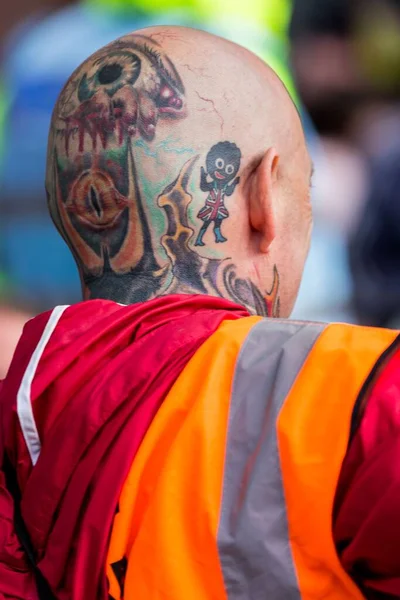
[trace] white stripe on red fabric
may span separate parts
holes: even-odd
[[[17,395],[17,411],[20,424],[22,431],[33,465],[35,465],[39,457],[41,448],[41,444],[34,418],[31,399],[31,387],[39,363],[47,344],[61,317],[69,305],[55,307],[52,312],[39,342],[32,355],[26,370],[23,376]]]

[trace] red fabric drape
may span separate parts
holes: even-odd
[[[16,414],[16,396],[24,371],[48,320],[49,313],[32,320],[26,326],[0,397],[3,414],[1,424],[6,450],[16,468],[22,495],[22,514],[37,554],[38,564],[59,600],[95,600],[108,598],[104,567],[108,538],[122,485],[139,445],[158,408],[179,374],[198,348],[217,328],[223,320],[239,318],[248,315],[244,309],[222,299],[196,296],[167,296],[139,305],[121,306],[112,302],[99,300],[81,303],[67,309],[53,333],[36,370],[31,393],[33,411],[42,445],[41,454],[33,470]],[[11,525],[9,498],[0,513],[0,529],[11,552],[0,557],[0,597],[28,599],[29,573],[21,578],[11,562],[18,559],[18,569],[23,562]]]
[[[333,532],[343,566],[350,575],[357,581],[368,600],[378,600],[400,598],[400,398],[400,351],[397,351],[386,363],[371,391],[362,421],[350,445],[348,453],[344,462],[338,487]]]

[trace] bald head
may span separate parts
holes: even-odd
[[[299,117],[281,81],[267,65],[242,47],[203,32],[179,27],[157,27],[136,32],[102,48],[77,69],[65,86],[54,110],[50,134],[46,185],[51,216],[74,254],[81,276],[85,298],[107,298],[126,303],[141,301],[166,293],[199,293],[223,296],[244,305],[253,313],[274,315],[289,312],[295,298],[307,250],[311,219],[308,198],[310,164]]]

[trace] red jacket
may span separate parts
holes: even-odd
[[[179,373],[196,350],[213,332],[223,320],[248,315],[244,309],[223,300],[192,296],[160,298],[144,305],[121,306],[109,301],[95,300],[40,315],[26,325],[0,395],[2,452],[6,451],[16,471],[22,496],[22,515],[37,555],[37,564],[59,599],[87,600],[107,597],[104,565],[108,538],[120,491],[137,449],[157,409]],[[12,521],[12,500],[5,487],[4,474],[0,473],[0,598],[36,599],[36,590],[31,570],[16,538]],[[40,345],[47,326],[53,330],[46,346]],[[32,423],[36,423],[41,447],[37,448]],[[34,412],[32,420],[24,395],[29,397]],[[26,422],[25,439],[19,423],[20,419]]]
[[[104,565],[110,531],[120,491],[135,454],[154,415],[177,376],[194,353],[223,320],[239,318],[247,314],[242,308],[220,299],[197,296],[162,297],[142,305],[123,306],[107,301],[95,300],[40,315],[26,325],[9,372],[0,392],[0,454],[6,452],[16,471],[22,496],[22,515],[36,552],[37,563],[58,598],[76,600],[107,599]],[[334,523],[334,536],[345,568],[368,592],[368,598],[400,598],[400,554],[397,548],[400,532],[398,509],[400,502],[400,358],[397,353],[384,368],[371,393],[363,421],[349,448],[338,490]],[[13,501],[5,486],[4,474],[0,471],[0,599],[37,600],[37,593],[32,571],[16,537],[13,522]],[[46,345],[46,334],[52,334]]]

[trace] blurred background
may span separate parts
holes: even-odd
[[[300,110],[315,165],[313,200],[315,222],[312,245],[293,318],[348,322],[391,327],[400,325],[400,0],[216,0],[15,0],[0,3],[0,379],[4,374],[24,322],[33,315],[59,304],[72,303],[80,299],[79,279],[71,255],[51,224],[47,212],[43,185],[48,128],[53,104],[69,74],[92,52],[117,37],[137,28],[159,23],[174,23],[205,29],[241,43],[268,61],[283,79]]]

